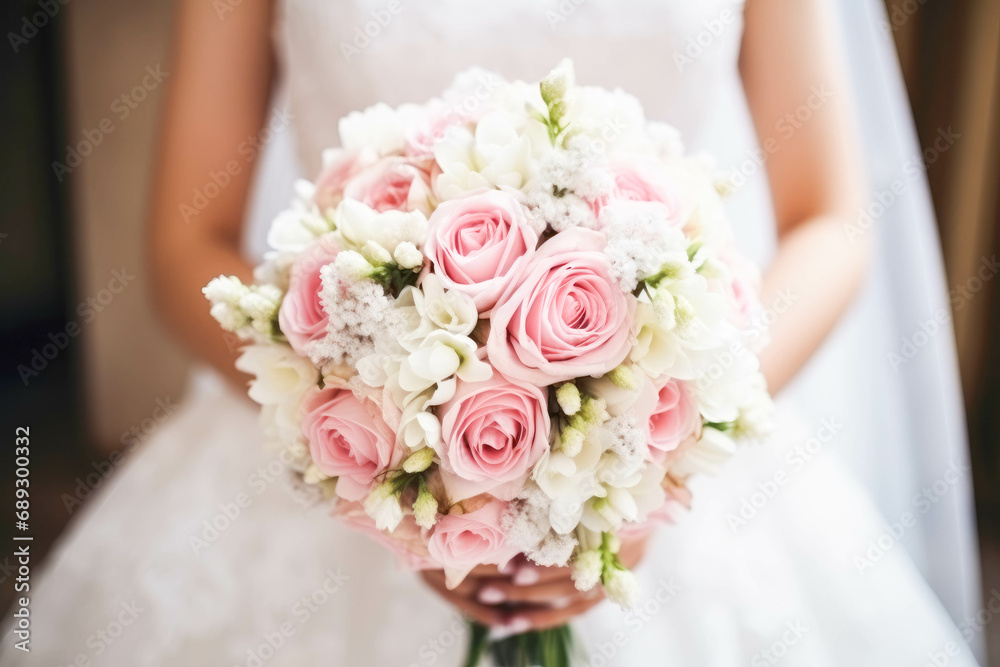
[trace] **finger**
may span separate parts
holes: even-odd
[[[511,578],[515,584],[525,586],[534,585],[538,583],[560,580],[567,580],[571,578],[571,569],[567,567],[542,567],[528,563],[519,566]]]
[[[436,593],[466,616],[479,623],[488,626],[500,626],[505,624],[507,620],[505,613],[499,608],[481,604],[465,596],[443,589],[434,588]]]
[[[573,603],[562,609],[554,609],[550,607],[538,606],[526,606],[517,608],[508,612],[504,627],[522,627],[526,626],[533,630],[544,630],[559,627],[565,625],[575,617],[587,611],[603,600],[603,595],[592,598],[585,598]]]
[[[476,595],[481,588],[483,579],[472,577],[468,577],[451,590],[455,594],[474,599]],[[446,577],[443,570],[426,570],[421,572],[422,577],[437,590],[448,590]]]
[[[478,591],[477,598],[480,603],[495,605],[508,602],[512,602],[549,604],[555,601],[564,601],[569,599],[569,603],[575,602],[575,598],[583,596],[570,579],[567,577],[528,586],[520,586],[505,578],[484,580],[482,587]]]

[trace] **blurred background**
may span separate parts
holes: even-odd
[[[2,133],[4,149],[0,155],[0,349],[6,358],[0,373],[0,420],[6,427],[32,426],[32,515],[36,562],[69,523],[85,498],[164,422],[182,398],[189,359],[165,334],[150,305],[142,245],[156,124],[169,73],[167,58],[171,5],[170,0],[7,0],[0,11],[6,44],[0,76],[5,101],[0,106],[1,124],[18,131]],[[982,261],[1000,252],[1000,4],[997,0],[886,0],[890,30],[897,45],[922,145],[930,146],[941,127],[968,137],[927,167],[952,290],[969,283]],[[1000,584],[1000,289],[988,279],[953,316],[965,393],[987,598]],[[0,607],[6,608],[12,598],[11,565],[0,553]],[[12,501],[12,457],[6,456],[0,472],[0,495]],[[991,627],[993,663],[1000,666],[1000,627]],[[8,536],[13,528],[10,512],[0,512],[0,532]]]

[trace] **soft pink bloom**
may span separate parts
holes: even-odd
[[[351,500],[359,500],[365,497],[372,486],[376,476],[399,463],[403,453],[395,446],[395,435],[382,419],[380,408],[372,401],[361,402],[350,389],[330,386],[311,394],[304,399],[302,430],[309,442],[310,454],[317,467],[326,475],[337,478],[337,496]]]
[[[350,527],[367,535],[397,555],[402,566],[410,570],[437,569],[441,567],[429,558],[426,542],[427,531],[417,525],[412,514],[406,514],[403,519],[390,535],[376,527],[375,521],[366,512],[361,503],[341,500],[336,505],[334,513]]]
[[[757,316],[762,308],[759,298],[760,275],[757,266],[747,258],[739,254],[733,248],[724,248],[719,254],[718,259],[727,266],[730,276],[729,282],[721,286],[723,291],[728,297],[733,305],[732,320],[735,325],[741,328],[748,326],[753,318]]]
[[[495,368],[507,377],[543,386],[579,377],[603,375],[622,363],[630,351],[632,341],[631,328],[635,307],[635,298],[623,292],[609,275],[603,235],[591,230],[574,228],[558,234],[541,245],[517,281],[502,295],[492,313],[490,333],[487,344],[488,355]]]
[[[501,526],[501,520],[506,504],[499,501],[493,500],[474,511],[463,514],[451,514],[440,517],[431,534],[427,547],[431,558],[442,567],[458,576],[449,578],[449,586],[457,585],[465,575],[475,567],[482,564],[504,565],[518,553],[509,545]]]
[[[610,170],[614,179],[614,187],[609,194],[591,203],[595,216],[599,216],[601,208],[615,201],[655,202],[663,204],[669,212],[669,219],[673,220],[682,211],[682,203],[675,186],[667,175],[652,168],[643,168],[634,163],[617,162],[611,166]]]
[[[364,149],[347,151],[342,148],[330,149],[324,153],[324,167],[316,180],[315,201],[320,211],[325,213],[329,209],[335,208],[343,198],[343,192],[349,181],[364,168],[374,163],[378,158],[377,153],[370,149]]]
[[[700,424],[700,417],[695,400],[685,383],[674,379],[669,379],[659,386],[656,405],[649,417],[648,423],[649,433],[649,456],[652,461],[660,465],[664,464],[668,454],[676,449],[687,438],[696,432]]]
[[[289,287],[279,309],[279,328],[288,340],[295,352],[303,356],[308,356],[308,344],[323,337],[328,323],[328,316],[323,307],[320,298],[322,286],[320,272],[323,267],[335,260],[338,250],[334,244],[325,240],[312,246],[297,258],[292,268]]]
[[[538,387],[509,380],[496,373],[488,380],[481,382],[460,382],[454,397],[440,408],[442,440],[437,448],[441,459],[442,474],[452,502],[495,490],[500,486],[513,481],[518,489],[532,467],[549,447],[550,424],[545,395]]]
[[[349,181],[344,189],[344,197],[360,201],[378,212],[393,210],[407,211],[418,210],[430,213],[431,197],[429,176],[427,172],[399,157],[387,157],[361,171]]]
[[[428,238],[424,251],[434,264],[434,270],[446,288],[463,292],[472,298],[481,314],[491,310],[503,291],[519,274],[534,252],[537,244],[537,235],[528,225],[524,207],[511,195],[497,191],[487,191],[442,203],[430,217]]]
[[[432,99],[404,130],[406,144],[404,153],[412,160],[428,160],[433,159],[434,149],[436,142],[443,138],[449,127],[467,122],[468,118],[458,107],[450,105],[439,99]]]

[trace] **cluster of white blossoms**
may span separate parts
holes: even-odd
[[[646,120],[639,101],[624,92],[577,85],[568,60],[538,83],[508,82],[480,69],[464,73],[440,99],[393,108],[381,103],[340,120],[341,148],[325,151],[320,176],[296,185],[295,201],[274,222],[268,237],[270,249],[251,286],[222,275],[203,290],[220,325],[250,342],[237,366],[254,377],[249,395],[261,405],[266,437],[288,451],[296,480],[334,503],[335,513],[394,548],[411,568],[443,568],[452,586],[479,564],[503,564],[518,553],[544,566],[571,564],[579,589],[602,585],[609,596],[625,606],[636,597],[636,583],[618,556],[622,543],[674,516],[690,500],[686,481],[694,474],[715,472],[736,450],[737,440],[762,437],[769,427],[771,404],[752,343],[762,341],[761,331],[747,332],[758,309],[756,272],[737,251],[710,158],[686,155],[677,131],[662,123]]]

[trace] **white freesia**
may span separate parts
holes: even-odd
[[[404,241],[399,244],[394,250],[393,257],[398,265],[404,269],[415,269],[421,267],[424,261],[424,256],[416,246],[412,242]]]
[[[453,376],[467,382],[484,381],[492,376],[492,368],[485,362],[480,360],[476,355],[477,345],[472,339],[443,330],[436,330],[427,335],[410,353],[401,364],[397,382],[400,389],[410,394],[422,392]]]
[[[684,277],[664,280],[658,287],[646,290],[640,295],[633,327],[636,343],[631,353],[632,360],[651,376],[669,375],[678,379],[689,380],[696,379],[708,369],[713,359],[736,334],[734,327],[725,321],[730,306],[722,295],[709,291],[704,277],[684,270]]]
[[[278,213],[269,230],[267,240],[270,247],[282,253],[301,253],[321,235],[331,230],[330,224],[322,215],[313,202],[315,187],[311,182],[299,179],[295,184],[296,195],[290,208]]]
[[[263,405],[284,403],[293,400],[298,400],[309,388],[317,386],[320,375],[318,369],[307,359],[296,354],[291,348],[284,345],[255,344],[244,347],[241,355],[236,362],[236,369],[256,377],[251,381],[248,393],[251,399]]]
[[[740,407],[749,397],[759,393],[758,382],[759,359],[737,340],[714,355],[713,362],[706,373],[693,383],[697,397],[700,411],[704,418],[709,422],[722,423],[733,422],[739,417]]]
[[[419,105],[405,104],[395,109],[383,103],[378,103],[362,111],[355,111],[340,119],[338,126],[342,147],[348,151],[358,149],[375,149],[381,156],[401,152],[405,146],[404,130],[407,124],[420,110]]]
[[[435,180],[434,189],[438,198],[442,200],[452,199],[472,190],[505,186],[520,188],[531,178],[533,172],[531,140],[527,136],[519,134],[507,115],[501,112],[491,112],[482,118],[476,127],[474,133],[464,126],[454,126],[448,129],[445,135],[435,146],[435,158],[442,172]]]
[[[736,445],[730,436],[720,430],[710,427],[705,427],[696,445],[671,467],[670,472],[678,476],[682,477],[697,473],[711,475],[718,474],[722,467],[735,453]]]
[[[408,242],[420,248],[426,239],[427,231],[427,220],[423,213],[417,210],[409,212],[390,210],[381,213],[354,199],[344,199],[338,206],[334,215],[337,226],[335,235],[342,250],[347,249],[361,250],[367,242],[374,242],[392,254],[401,243]]]
[[[469,296],[456,290],[445,290],[438,276],[432,273],[424,277],[419,290],[411,288],[415,307],[421,318],[421,326],[407,338],[421,337],[437,328],[456,335],[467,336],[472,332],[479,320],[479,314],[474,302]]]

